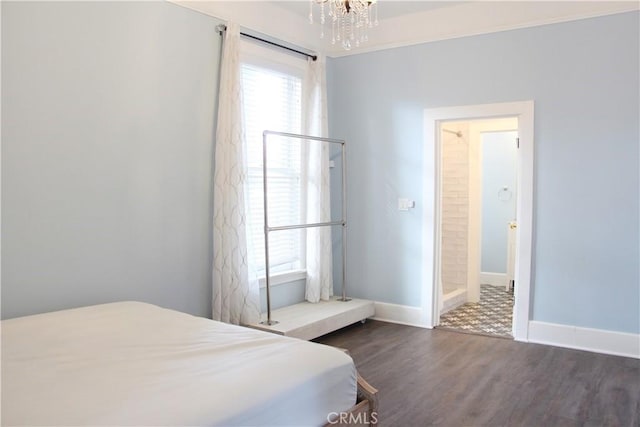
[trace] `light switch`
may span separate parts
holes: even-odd
[[[409,199],[403,198],[399,198],[398,201],[398,210],[403,211],[407,211],[411,208],[415,208],[415,201]]]

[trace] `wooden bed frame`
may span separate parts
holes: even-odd
[[[340,413],[336,413],[324,427],[337,426],[343,427],[350,426],[376,426],[378,423],[378,398],[377,396],[378,390],[373,387],[362,377],[358,373],[357,380],[357,400],[355,405],[347,411]]]
[[[355,405],[347,411],[340,413],[335,413],[333,417],[329,418],[327,424],[323,427],[336,426],[344,427],[349,426],[376,426],[378,423],[378,390],[372,386],[357,372],[357,397]],[[342,348],[337,348],[348,355],[350,355],[349,350]]]

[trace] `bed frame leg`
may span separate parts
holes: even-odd
[[[359,399],[368,401],[367,420],[369,426],[376,426],[378,423],[378,395],[377,397],[378,390],[369,384],[359,373],[357,380],[358,386],[358,397]]]

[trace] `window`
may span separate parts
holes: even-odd
[[[247,197],[247,242],[254,253],[255,267],[260,277],[265,275],[262,157],[263,151],[263,130],[270,130],[300,134],[302,127],[302,72],[294,67],[287,67],[280,63],[270,62],[253,55],[248,55],[243,58],[241,66],[243,105],[243,119],[247,148],[246,152],[248,180]],[[271,226],[298,224],[302,223],[302,203],[304,191],[301,182],[301,145],[299,140],[270,139],[268,149],[268,180],[269,222]],[[304,269],[304,234],[302,230],[275,231],[269,234],[270,274]],[[266,49],[270,57],[275,54],[272,50]]]

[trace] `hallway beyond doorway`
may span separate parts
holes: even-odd
[[[441,315],[438,328],[461,332],[507,338],[512,339],[512,319],[514,299],[513,291],[508,291],[501,287],[484,284],[481,287],[480,303],[466,303]]]

